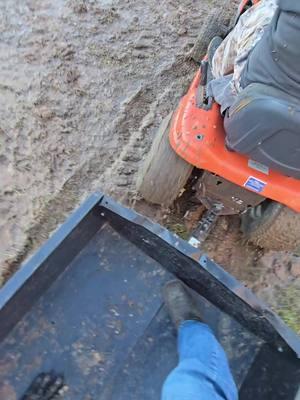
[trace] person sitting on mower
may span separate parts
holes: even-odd
[[[212,48],[217,48],[211,55],[211,68],[214,79],[209,84],[210,89],[216,102],[221,105],[221,111],[223,112],[231,106],[242,89],[241,82],[241,74],[247,63],[248,58],[251,51],[262,38],[264,33],[270,24],[277,8],[277,0],[261,0],[259,3],[252,7],[242,14],[233,30],[228,34],[224,40],[219,37],[214,38],[212,43],[208,50],[209,55]]]
[[[212,73],[217,76],[223,72],[225,76],[214,79],[209,83],[208,90],[212,90],[212,95],[221,106],[221,111],[224,116],[224,126],[226,134],[226,146],[230,150],[243,154],[271,169],[289,177],[300,179],[300,160],[299,156],[300,142],[299,128],[300,124],[300,47],[298,42],[300,35],[300,1],[290,0],[270,0],[262,0],[243,14],[235,28],[216,51],[212,59]],[[244,48],[242,52],[234,58],[233,72],[228,75],[230,60],[230,56],[221,63],[219,57],[234,48]],[[250,22],[255,20],[254,16],[258,18],[254,28]],[[239,31],[243,26],[245,31]],[[237,41],[237,34],[241,35]]]
[[[299,65],[300,53],[299,39],[300,35],[300,2],[293,0],[261,0],[260,2],[246,11],[240,18],[237,24],[217,49],[212,60],[212,73],[215,79],[211,82],[211,87],[215,100],[221,105],[223,110],[231,106],[240,92],[252,83],[262,83],[281,90],[286,93],[300,99],[300,69]]]

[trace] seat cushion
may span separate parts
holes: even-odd
[[[300,179],[300,101],[293,97],[277,89],[261,84],[251,84],[240,93],[236,101],[226,113],[224,124],[226,133],[226,143],[229,148],[237,152],[248,155],[252,159],[261,163],[285,175]]]

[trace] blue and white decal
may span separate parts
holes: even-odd
[[[254,177],[250,176],[244,185],[246,188],[252,191],[259,193],[263,192],[263,191],[266,186],[268,184]]]

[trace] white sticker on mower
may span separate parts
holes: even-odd
[[[197,238],[193,237],[191,237],[188,242],[190,245],[196,248],[199,248],[200,242]]]
[[[263,173],[267,175],[269,175],[269,167],[263,164],[250,159],[249,158],[248,165],[249,167]]]
[[[250,176],[244,185],[246,188],[252,191],[259,193],[263,192],[263,191],[267,184],[264,182],[254,177]]]

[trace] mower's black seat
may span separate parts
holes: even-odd
[[[293,97],[275,88],[261,84],[249,84],[239,95],[236,101],[226,113],[224,124],[226,133],[226,143],[229,148],[237,152],[248,155],[252,159],[261,163],[285,175],[300,179],[300,101]]]

